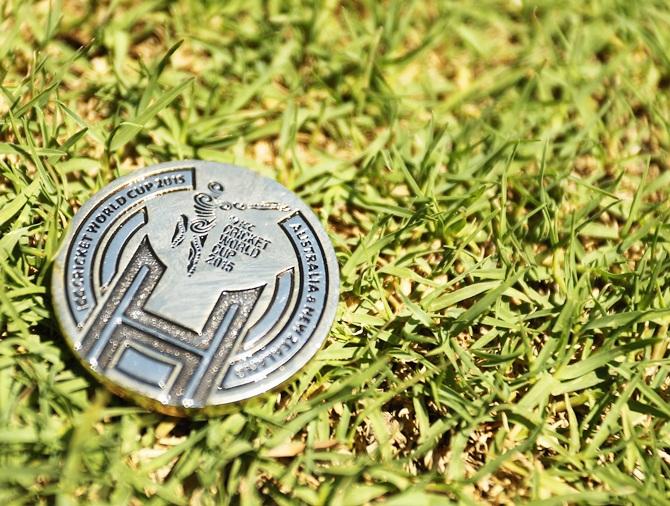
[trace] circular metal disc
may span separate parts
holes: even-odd
[[[308,207],[294,194],[276,182],[237,166],[193,160],[155,165],[112,182],[82,207],[74,218],[55,263],[52,278],[52,299],[63,335],[85,367],[114,391],[153,409],[172,414],[197,412],[215,413],[220,406],[252,397],[279,385],[299,370],[319,349],[333,321],[338,298],[339,274],[334,251],[321,224]]]

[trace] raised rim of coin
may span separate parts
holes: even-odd
[[[318,218],[298,196],[273,180],[240,166],[197,160],[187,160],[148,166],[113,181],[89,199],[74,215],[54,263],[51,286],[53,306],[61,332],[83,366],[116,393],[151,409],[172,415],[217,414],[232,404],[275,389],[296,374],[317,352],[327,336],[335,316],[339,293],[339,271],[333,247]]]

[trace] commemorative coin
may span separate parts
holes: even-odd
[[[244,168],[212,162],[189,160],[152,166],[113,181],[92,198],[75,214],[54,264],[51,287],[54,310],[62,334],[83,366],[113,391],[151,409],[170,414],[217,413],[217,408],[261,394],[284,383],[312,358],[325,340],[333,321],[338,300],[339,274],[334,250],[320,222],[305,203],[279,183]]]

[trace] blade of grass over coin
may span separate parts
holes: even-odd
[[[668,336],[670,293],[669,163],[670,11],[666,2],[386,1],[259,2],[8,0],[0,2],[0,498],[8,504],[388,504],[664,504],[670,501],[670,434]],[[323,223],[334,246],[342,279],[336,322],[320,352],[288,385],[207,422],[161,416],[107,394],[79,365],[58,332],[47,287],[62,234],[81,205],[110,181],[153,163],[197,158],[245,166],[282,184],[300,196]]]

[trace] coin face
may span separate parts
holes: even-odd
[[[115,392],[158,411],[176,415],[197,411],[216,413],[218,407],[257,395],[281,384],[299,370],[318,351],[332,324],[338,299],[339,277],[335,253],[320,223],[305,203],[278,183],[241,167],[202,161],[181,161],[152,166],[112,182],[82,207],[75,216],[55,262],[52,277],[52,301],[62,333],[82,363]]]

